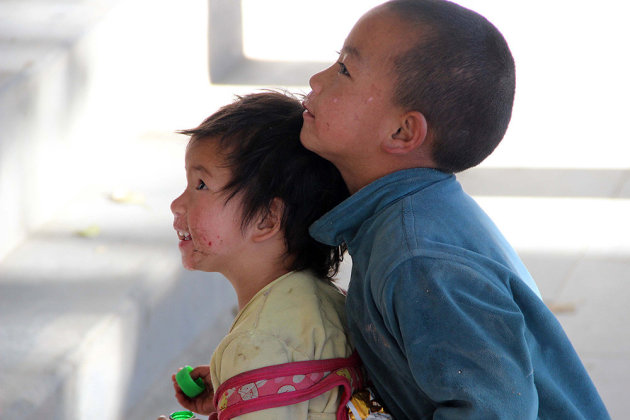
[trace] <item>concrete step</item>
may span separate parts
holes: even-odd
[[[46,222],[73,197],[102,174],[110,174],[127,141],[148,128],[170,127],[173,121],[199,121],[198,114],[185,115],[200,101],[203,105],[196,108],[205,112],[209,103],[207,65],[207,5],[193,0],[157,3],[146,0],[78,0],[67,2],[28,0],[3,0],[0,4],[0,215],[0,258]]]
[[[21,240],[43,223],[84,185],[81,179],[72,179],[68,168],[73,168],[72,162],[82,162],[76,158],[81,148],[93,144],[87,136],[79,143],[82,123],[91,111],[91,90],[96,64],[89,47],[99,35],[96,30],[101,22],[105,21],[117,2],[100,0],[94,2],[80,1],[69,3],[9,0],[0,2],[0,213],[4,214],[0,221],[0,258]]]

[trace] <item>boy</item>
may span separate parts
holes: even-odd
[[[187,269],[220,272],[230,281],[236,292],[240,311],[230,331],[214,352],[210,365],[197,367],[192,373],[193,378],[202,377],[208,390],[193,399],[187,398],[175,382],[176,398],[185,407],[200,414],[217,415],[213,394],[224,382],[241,373],[272,365],[294,362],[348,357],[352,350],[345,334],[344,297],[328,280],[337,272],[344,247],[321,245],[307,234],[310,224],[349,195],[342,179],[333,165],[303,147],[299,140],[303,108],[298,100],[279,93],[268,92],[245,96],[216,112],[195,129],[182,131],[191,137],[186,152],[187,189],[171,205],[183,264]],[[334,419],[339,403],[339,390],[333,389],[308,401],[238,416],[239,419]],[[258,392],[252,383],[248,390],[251,396]]]
[[[492,152],[505,134],[511,115],[515,83],[513,58],[502,35],[484,18],[451,2],[439,0],[393,0],[368,11],[351,30],[336,64],[310,78],[311,92],[306,98],[301,141],[307,148],[335,163],[353,195],[315,223],[310,231],[314,238],[330,245],[346,243],[354,264],[346,304],[349,331],[381,401],[396,419],[454,418],[479,419],[600,419],[609,418],[604,405],[578,357],[555,317],[544,305],[533,280],[513,250],[487,216],[462,189],[452,174],[477,165]]]

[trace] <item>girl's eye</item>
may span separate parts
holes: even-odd
[[[196,189],[199,190],[207,189],[207,187],[205,183],[201,180],[199,180]]]
[[[338,62],[339,68],[338,73],[349,77],[350,75],[344,63],[340,62]]]

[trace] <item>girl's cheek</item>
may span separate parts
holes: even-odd
[[[198,237],[198,244],[205,247],[206,248],[211,248],[213,245],[213,240],[207,235],[203,233],[200,233]]]
[[[213,237],[215,238],[210,238],[207,242],[208,246],[213,246],[213,245],[217,246],[221,246],[223,243],[223,239],[218,235],[217,235]]]
[[[210,231],[200,232],[199,237],[198,243],[205,247],[209,251],[216,249],[216,247],[220,247],[223,243],[223,239],[220,235],[212,234],[212,230],[208,230]]]

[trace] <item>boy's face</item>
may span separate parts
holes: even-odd
[[[362,17],[353,28],[345,42],[337,63],[312,77],[310,83],[312,90],[305,100],[304,124],[301,133],[301,140],[304,146],[332,162],[343,172],[344,165],[366,164],[377,154],[382,140],[393,135],[400,125],[399,118],[403,110],[392,102],[395,78],[393,71],[393,60],[410,42],[410,35],[403,29],[404,25],[392,14],[379,6]]]
[[[241,200],[238,194],[226,203],[226,194],[221,189],[231,180],[231,170],[225,166],[215,141],[209,139],[191,140],[187,148],[185,160],[186,164],[187,188],[170,206],[174,216],[174,226],[180,240],[179,247],[184,267],[190,270],[220,272],[228,276],[233,269],[239,265],[238,260],[246,256],[247,234],[249,230],[241,231]]]

